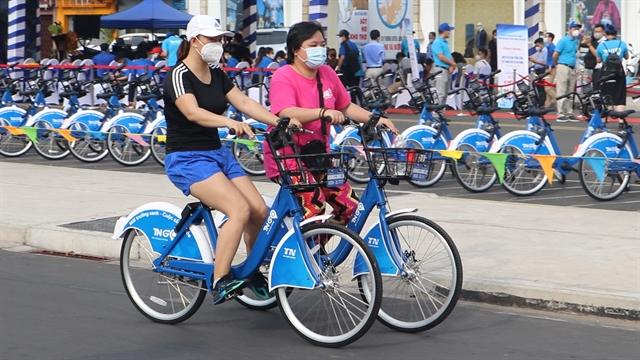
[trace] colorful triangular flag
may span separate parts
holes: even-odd
[[[459,160],[462,156],[463,155],[463,151],[457,150],[437,150],[442,156],[451,158],[455,160]]]
[[[480,154],[486,157],[490,160],[494,167],[499,180],[500,184],[502,184],[504,178],[505,170],[506,159],[509,154],[503,153],[495,153],[481,152]]]
[[[143,146],[149,146],[149,143],[144,140],[140,134],[136,134],[126,133],[123,135],[125,135],[139,144]]]
[[[34,127],[22,127],[21,129],[33,143],[38,143],[37,136],[38,129]]]
[[[552,185],[554,176],[554,171],[553,166],[555,159],[558,157],[554,155],[548,155],[532,154],[531,156],[535,158],[540,164],[544,172],[548,179],[549,184]]]
[[[604,182],[605,164],[606,158],[600,157],[583,157],[583,158],[589,165],[593,170],[599,181],[602,183]]]

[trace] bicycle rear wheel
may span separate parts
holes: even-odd
[[[306,225],[301,229],[304,237],[308,241],[319,238],[348,242],[348,246],[343,247],[347,253],[335,254],[335,264],[331,255],[318,256],[318,247],[314,247],[314,258],[318,263],[320,271],[318,275],[322,284],[314,289],[297,289],[289,294],[288,287],[277,288],[277,298],[283,315],[296,332],[306,340],[316,345],[328,347],[340,347],[354,342],[366,333],[373,324],[379,310],[382,292],[381,276],[375,257],[357,234],[343,227],[334,224],[320,223]],[[358,270],[354,277],[354,269]]]
[[[121,250],[120,261],[121,276],[127,294],[134,305],[143,315],[155,322],[167,324],[175,324],[186,320],[198,310],[204,300],[207,293],[205,282],[176,275],[154,272],[153,260],[160,255],[154,252],[148,239],[144,233],[131,228],[125,235]]]
[[[152,155],[155,160],[159,164],[164,167],[164,159],[166,155],[166,135],[167,131],[166,127],[162,127],[153,128],[152,135],[150,141],[150,146]]]
[[[589,162],[585,159],[591,157],[605,159],[606,155],[601,151],[597,149],[590,149],[585,153],[580,161],[579,170],[581,184],[586,193],[594,199],[601,201],[608,201],[616,198],[626,189],[630,179],[630,172],[620,171],[612,171],[608,169],[614,161],[606,159],[604,165],[604,170],[603,181],[600,180]]]
[[[119,125],[114,125],[108,132],[106,141],[109,152],[114,159],[119,163],[126,166],[133,166],[138,165],[146,161],[151,154],[150,147],[139,143],[136,140],[129,136],[130,132],[125,126]]]
[[[487,158],[479,154],[476,148],[469,144],[460,144],[456,149],[465,152],[460,160],[454,162],[452,166],[452,171],[461,186],[468,191],[475,193],[483,192],[491,188],[497,179],[494,167]]]
[[[52,160],[58,160],[67,157],[70,153],[67,141],[58,135],[53,131],[53,127],[49,122],[40,120],[35,122],[32,126],[38,129],[38,143],[34,144],[34,150],[43,157]]]
[[[397,246],[403,260],[403,267],[409,276],[383,276],[383,297],[378,319],[388,327],[401,332],[415,333],[425,331],[436,326],[446,319],[456,305],[461,292],[463,277],[462,263],[457,249],[452,239],[443,229],[432,221],[422,217],[411,215],[401,215],[388,220],[391,239]]]
[[[81,161],[86,162],[96,162],[105,158],[108,154],[108,148],[105,140],[95,139],[88,131],[90,130],[86,124],[77,122],[73,124],[69,127],[70,130],[78,132],[77,140],[69,143],[69,149],[72,155]]]
[[[27,152],[31,148],[33,143],[31,141],[25,134],[19,135],[14,135],[5,128],[0,128],[0,154],[4,156],[11,157],[16,157],[21,155]],[[9,122],[3,119],[0,119],[0,125],[5,126],[12,126]]]
[[[534,161],[537,162],[537,160],[533,160],[530,155],[526,155],[518,148],[514,146],[508,145],[500,149],[500,153],[505,153],[509,155],[506,160],[504,179],[502,184],[505,189],[510,193],[517,196],[525,196],[532,195],[540,191],[545,185],[547,178],[542,168],[539,164],[532,166]]]

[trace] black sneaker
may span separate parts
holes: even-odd
[[[241,280],[233,279],[230,274],[227,274],[217,281],[217,282],[214,286],[212,293],[214,298],[214,305],[220,304],[224,302],[237,296],[242,294],[241,289],[248,285],[248,279]]]
[[[253,274],[248,277],[248,284],[249,288],[253,291],[256,296],[262,299],[269,299],[269,288],[267,280],[263,274],[259,271],[255,271]]]
[[[557,118],[557,122],[567,122],[569,121],[569,117],[567,116],[560,116],[558,117]]]

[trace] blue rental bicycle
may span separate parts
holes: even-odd
[[[383,280],[383,298],[378,318],[383,324],[397,331],[415,333],[431,329],[444,321],[454,308],[461,292],[463,273],[459,253],[453,241],[447,233],[433,221],[411,214],[418,209],[400,209],[392,212],[388,204],[385,188],[386,183],[396,184],[411,178],[420,179],[424,177],[433,153],[424,149],[388,147],[384,145],[386,130],[377,125],[381,115],[373,114],[368,123],[360,127],[363,151],[371,178],[347,227],[363,236],[379,264]],[[253,310],[267,310],[275,307],[275,298],[261,299],[248,292],[236,300]],[[349,245],[335,237],[329,241],[323,241],[319,244],[321,253],[331,255]],[[262,272],[268,272],[272,254],[280,239],[289,230],[286,226],[282,226],[262,264]],[[377,222],[364,229],[369,216],[377,207],[379,211]],[[216,227],[224,226],[225,216],[218,211],[215,219]],[[379,109],[387,108],[390,104],[378,104]],[[336,175],[328,172],[329,179]],[[269,206],[272,200],[265,198]]]
[[[307,155],[300,155],[291,132],[302,131],[289,126],[289,118],[282,118],[275,129],[267,135],[267,141],[273,152],[281,177],[282,184],[251,253],[241,264],[232,266],[231,274],[238,280],[255,276],[274,243],[278,243],[270,260],[268,279],[269,291],[275,292],[282,313],[294,330],[307,341],[319,346],[338,347],[357,341],[371,327],[380,308],[382,289],[382,281],[377,261],[371,251],[356,233],[341,226],[324,222],[329,216],[318,216],[302,221],[304,212],[295,196],[295,192],[312,191],[318,187],[345,181],[342,154],[318,154],[323,160],[323,167],[309,169],[302,166]],[[212,289],[217,233],[211,213],[213,209],[199,202],[189,204],[182,210],[171,204],[156,202],[141,206],[125,218],[118,219],[114,232],[114,239],[124,235],[121,252],[121,275],[127,293],[134,305],[143,315],[156,322],[168,324],[176,324],[189,318],[198,310],[208,292]],[[335,238],[344,246],[329,253],[321,252],[319,243]],[[307,170],[343,174],[338,178],[318,180],[308,174]],[[286,222],[290,228],[284,236],[277,230]],[[288,147],[293,147],[293,154],[283,154]],[[205,235],[200,226],[203,222],[209,237]]]

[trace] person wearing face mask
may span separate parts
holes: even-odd
[[[277,70],[272,77],[269,95],[272,112],[281,117],[295,117],[301,122],[303,128],[311,131],[295,134],[294,139],[303,154],[330,152],[329,136],[332,124],[338,125],[344,123],[345,115],[361,123],[367,122],[371,113],[351,102],[350,96],[332,68],[325,64],[327,56],[325,38],[322,25],[314,21],[304,21],[291,26],[287,36],[288,65]],[[343,225],[347,223],[355,211],[359,201],[354,191],[348,183],[335,187],[326,187],[309,192],[301,192],[296,194],[305,210],[305,218],[323,213],[327,202],[332,206],[334,216],[331,221]],[[279,173],[269,147],[264,148],[264,160],[266,175],[275,182],[279,179]],[[397,130],[392,122],[383,118],[379,123],[388,127],[396,134]],[[289,149],[283,149],[283,153],[291,153]],[[326,174],[308,175],[311,176],[326,176]]]
[[[576,76],[575,67],[577,62],[578,40],[577,38],[580,34],[581,25],[573,21],[569,26],[569,31],[568,35],[561,39],[557,45],[553,56],[556,67],[556,93],[560,96],[568,93],[574,91],[576,83]],[[574,121],[580,121],[573,115],[572,102],[571,98],[565,98],[558,101],[558,114],[557,121],[561,122]]]
[[[605,34],[604,25],[600,24],[595,24],[591,37],[585,37],[580,46],[588,48],[588,52],[585,54],[584,61],[585,69],[589,69],[592,70],[592,82],[594,89],[598,89],[598,82],[602,75],[602,63],[598,63],[596,51],[598,45],[607,40]]]
[[[553,42],[555,38],[554,34],[548,31],[545,35],[545,45],[547,48],[547,70],[551,73],[546,77],[544,78],[547,82],[552,84],[555,82],[556,70],[555,63],[553,59],[553,55],[555,51],[555,45]],[[546,99],[543,107],[549,108],[556,100],[556,91],[555,87],[551,86],[545,86]]]
[[[226,127],[235,130],[237,135],[255,136],[248,124],[223,117],[229,103],[250,117],[270,125],[276,125],[278,119],[261,105],[248,97],[235,87],[219,66],[223,50],[221,39],[223,35],[232,34],[223,29],[217,20],[207,15],[196,15],[187,23],[186,40],[180,45],[177,65],[168,72],[164,84],[164,108],[167,124],[165,170],[171,182],[186,195],[192,195],[205,204],[222,212],[228,216],[228,220],[219,232],[213,278],[214,304],[219,304],[232,297],[243,287],[248,286],[261,298],[269,297],[265,279],[259,272],[252,274],[249,279],[234,279],[230,273],[230,267],[244,232],[244,239],[248,255],[267,215],[267,208],[262,197],[228,149],[221,145],[217,127]],[[292,119],[295,125],[300,123]]]
[[[617,39],[617,28],[612,24],[605,25],[606,40],[598,45],[596,51],[597,62],[602,65],[602,71],[603,75],[613,74],[614,78],[603,83],[601,91],[605,95],[610,95],[616,111],[624,111],[626,106],[626,97],[627,99],[625,73],[622,64],[623,59],[629,59],[628,46],[622,41]],[[608,61],[613,54],[617,55],[618,65],[614,66],[613,61]]]
[[[487,60],[488,53],[487,49],[483,48],[479,48],[476,57],[475,55],[476,62],[474,66],[474,72],[479,79],[486,79],[491,72],[491,67]]]
[[[547,49],[544,44],[544,40],[541,38],[539,38],[534,41],[536,52],[529,57],[529,61],[533,64],[533,71],[538,75],[544,74],[546,72],[547,54]],[[539,100],[537,106],[540,107],[544,105],[546,94],[544,87],[540,85],[536,85],[537,94]]]
[[[441,23],[438,29],[439,35],[434,42],[432,46],[432,50],[434,58],[435,70],[436,71],[442,70],[435,78],[435,86],[438,96],[440,104],[445,104],[447,95],[450,89],[451,81],[451,74],[457,69],[457,65],[453,60],[447,39],[451,36],[451,32],[455,28],[447,23]]]

